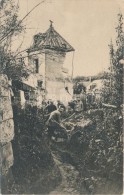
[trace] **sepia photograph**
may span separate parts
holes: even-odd
[[[123,160],[123,140],[124,92],[124,0],[0,0],[0,194],[25,195],[32,194],[45,195],[123,195],[123,181],[124,177]]]

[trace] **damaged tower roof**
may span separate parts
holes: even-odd
[[[74,51],[74,49],[61,35],[57,32],[55,30],[52,24],[54,22],[50,21],[51,23],[49,28],[45,33],[41,33],[34,35],[34,42],[32,46],[28,49],[29,53],[30,51],[34,51],[44,49],[50,49],[59,51],[68,52]]]

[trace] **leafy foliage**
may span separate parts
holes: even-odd
[[[12,55],[11,61],[9,58],[6,64],[6,66],[4,70],[4,72],[8,77],[9,79],[16,80],[22,80],[22,78],[27,78],[30,74],[32,71],[31,66],[30,68],[27,64],[26,66],[24,59],[21,57],[17,59],[14,59]]]
[[[37,194],[42,193],[47,193],[57,185],[60,181],[61,177],[58,169],[54,162],[51,152],[48,146],[48,140],[46,140],[46,137],[44,131],[44,119],[43,110],[38,108],[34,106],[34,107],[27,105],[25,109],[21,109],[18,105],[13,105],[14,122],[15,128],[15,136],[13,142],[14,164],[12,169],[14,178],[15,180],[15,184],[12,183],[9,190],[11,190],[13,194],[14,193],[24,193],[24,194],[28,193],[28,194],[32,193],[32,191]],[[42,183],[43,185],[40,184]]]
[[[122,139],[123,127],[123,123],[122,112],[119,110],[109,108],[105,109],[90,110],[86,113],[82,113],[74,115],[73,117],[66,122],[74,123],[73,125],[74,127],[70,141],[69,150],[72,154],[73,159],[80,173],[80,178],[79,180],[80,186],[84,186],[88,190],[90,194],[98,192],[99,194],[101,189],[98,190],[99,186],[104,186],[103,189],[105,189],[105,183],[111,181],[114,183],[118,183],[117,186],[120,186],[120,190],[122,190],[123,163],[123,143]],[[79,120],[83,122],[89,120],[93,121],[84,127],[80,125]],[[80,193],[83,193],[82,189]]]
[[[110,63],[111,61],[110,67],[110,71],[109,82],[107,83],[105,82],[103,93],[104,99],[106,103],[110,103],[119,106],[122,104],[123,104],[123,67],[121,63],[120,62],[121,59],[123,59],[124,45],[124,40],[123,23],[123,17],[121,13],[119,13],[118,16],[118,25],[116,28],[117,35],[116,42],[116,48],[114,48],[112,42],[111,42],[109,46],[110,50]]]
[[[29,70],[28,72],[27,68],[24,63],[23,58],[22,60],[20,56],[20,59],[16,60],[15,57],[15,53],[14,55],[11,51],[11,48],[13,40],[13,38],[22,32],[23,28],[18,17],[18,4],[16,5],[13,0],[1,0],[0,3],[0,22],[1,20],[0,27],[0,73],[6,74],[7,75],[9,79],[21,79],[21,77],[27,77],[29,74]]]

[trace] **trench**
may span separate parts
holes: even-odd
[[[118,194],[118,195],[123,193],[123,175],[121,174],[123,171],[123,162],[122,145],[116,146],[118,151],[121,150],[121,152],[113,153],[114,157],[112,162],[109,166],[108,160],[106,163],[106,167],[103,169],[93,163],[96,159],[93,158],[91,154],[87,161],[87,157],[92,151],[90,147],[89,148],[89,143],[83,143],[83,145],[79,143],[81,141],[77,138],[81,138],[80,132],[77,132],[72,138],[70,142],[66,144],[64,143],[53,143],[51,146],[51,150],[53,157],[59,168],[63,179],[61,184],[53,191],[49,194],[107,194]],[[101,139],[105,139],[105,145],[103,149],[107,149],[107,145],[111,146],[111,143],[115,146],[118,139],[116,132],[115,131],[116,137],[113,132],[113,138],[110,139],[110,135],[108,136],[109,140],[106,140],[106,132],[101,131],[97,132],[100,127],[104,124],[100,121],[104,121],[103,114],[100,115],[101,111],[96,111],[95,115],[93,110],[93,118],[95,117],[95,121],[91,124],[82,130],[86,130],[89,134],[88,136],[92,136],[90,135],[95,134],[97,141],[99,137]],[[108,129],[110,124],[113,125],[118,132],[122,127],[122,120],[118,122],[110,116],[110,118],[108,121]],[[113,173],[113,169],[117,170],[117,166],[115,169],[115,159],[117,160],[120,172],[120,173],[117,172]],[[101,156],[102,164],[106,159],[102,156]],[[99,150],[102,150],[101,146],[98,146]],[[88,119],[91,119],[88,114]],[[116,139],[115,143],[113,139]],[[119,153],[122,155],[119,157]],[[109,154],[108,159],[111,155]],[[110,119],[112,119],[111,124]],[[107,156],[104,157],[107,158]],[[85,119],[84,122],[85,124]]]
[[[32,119],[26,115],[28,114],[23,112],[18,116],[16,114],[15,125],[15,140],[13,141],[14,161],[14,165],[12,168],[13,176],[15,181],[9,188],[9,194],[31,194],[32,192],[35,194],[100,194],[122,194],[122,183],[120,178],[116,177],[114,181],[109,178],[104,174],[106,173],[100,175],[96,168],[93,164],[94,159],[86,159],[87,155],[90,154],[89,141],[93,133],[97,132],[96,125],[96,121],[87,126],[83,128],[83,131],[87,133],[82,135],[79,130],[72,136],[70,141],[66,143],[64,142],[59,142],[51,141],[51,143],[48,143],[46,138],[42,135],[41,127],[44,125],[37,123],[36,118]],[[70,122],[75,121],[73,120],[80,122],[82,119],[82,114],[73,119],[69,119]],[[99,112],[98,114],[98,118],[95,112],[95,118],[97,118],[97,122],[101,128],[101,121]],[[83,115],[83,124],[91,117],[88,115],[85,119]],[[34,115],[34,111],[31,112],[33,117],[38,117]],[[101,136],[99,133],[96,137],[96,140],[98,135]],[[82,128],[78,126],[78,129]],[[93,186],[95,186],[95,191],[93,187]],[[90,169],[88,171],[87,167]],[[24,140],[21,138],[24,137]]]

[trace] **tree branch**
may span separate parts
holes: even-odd
[[[29,16],[31,12],[41,4],[45,2],[45,0],[43,0],[35,6],[22,18],[16,26],[15,24],[15,27],[6,33],[6,35],[1,38],[0,41],[0,42],[4,41],[7,36],[13,32],[11,31],[14,31],[25,19],[26,17],[27,19],[28,14]]]

